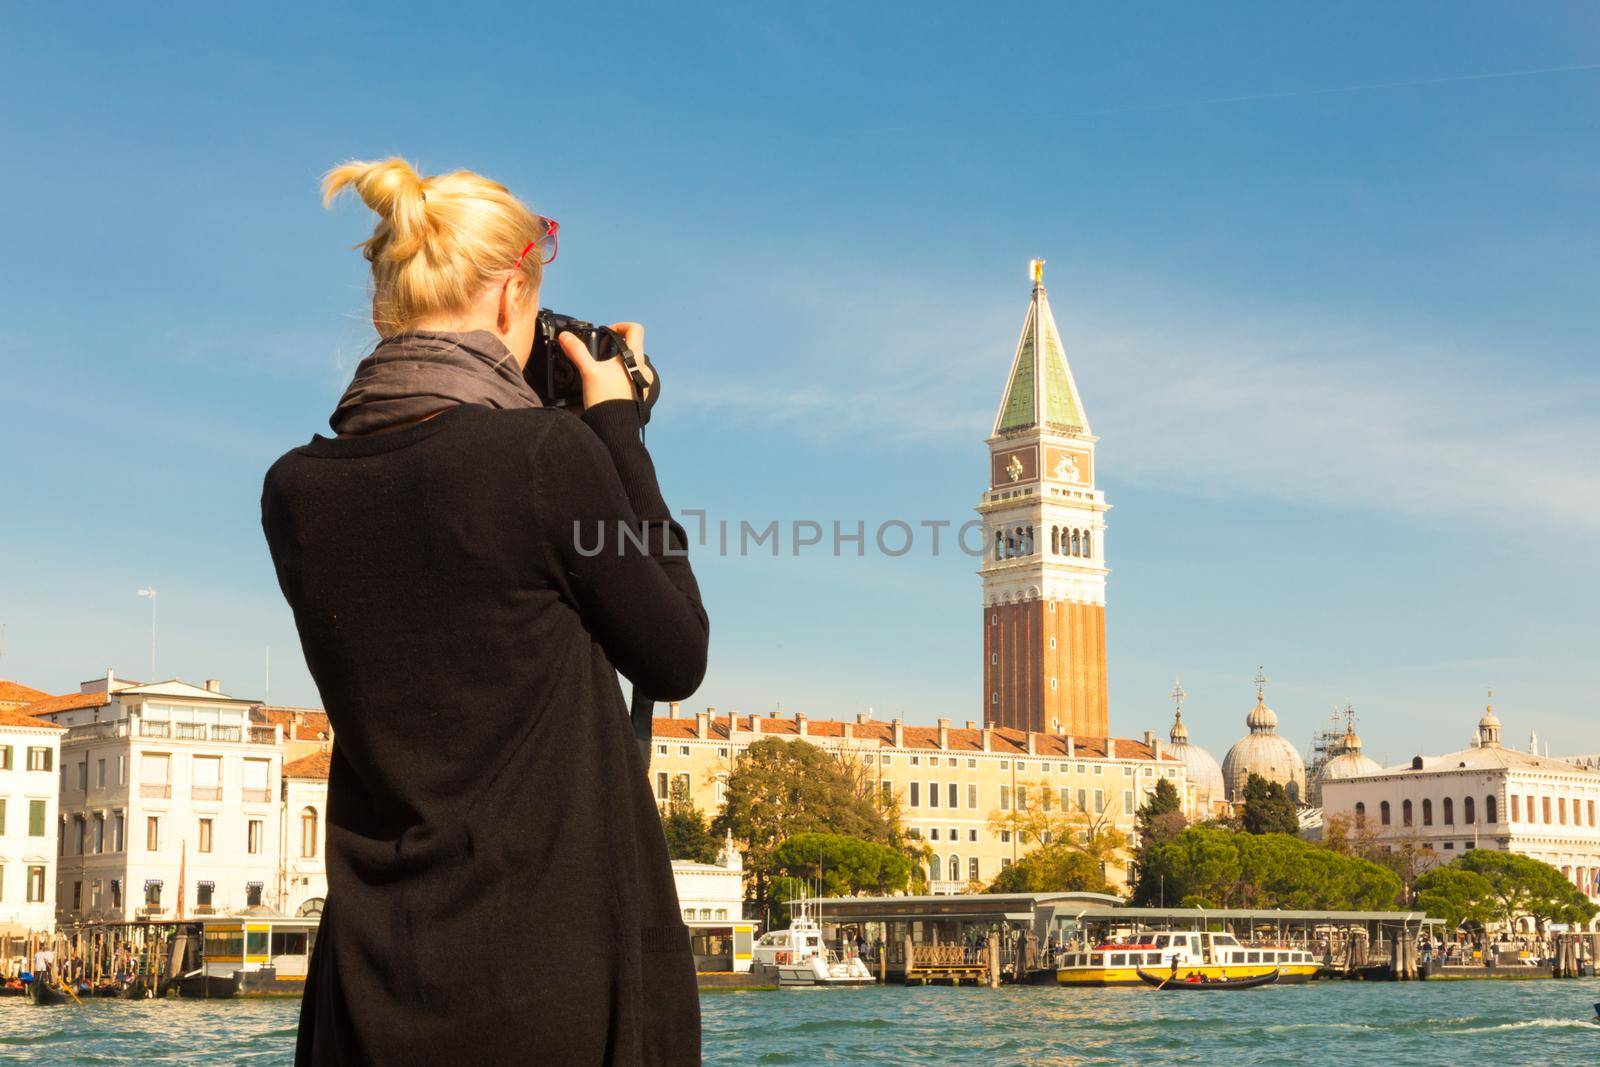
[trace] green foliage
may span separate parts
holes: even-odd
[[[1493,887],[1488,880],[1474,871],[1452,865],[1425,872],[1416,882],[1416,905],[1430,916],[1443,920],[1451,930],[1467,925],[1481,928],[1495,917],[1496,907]]]
[[[812,832],[806,832],[790,837],[773,850],[772,859],[775,876],[771,896],[780,902],[813,890],[824,896],[885,895],[905,890],[911,881],[914,864],[903,849],[846,835]]]
[[[1567,880],[1557,869],[1545,863],[1519,854],[1486,849],[1475,849],[1458,858],[1450,867],[1477,874],[1488,884],[1494,912],[1508,923],[1523,915],[1533,916],[1541,926],[1550,922],[1583,923],[1593,918],[1600,909]]]
[[[711,834],[703,815],[692,803],[688,780],[675,778],[671,787],[667,809],[662,819],[662,826],[671,859],[715,864],[722,849],[718,839]]]
[[[745,868],[752,880],[755,900],[764,901],[768,896],[768,882],[775,875],[774,853],[782,843],[800,834],[817,833],[839,835],[904,849],[894,810],[884,811],[846,764],[819,746],[765,737],[749,745],[728,778],[725,807],[713,822],[714,833],[730,832],[743,846]]]
[[[1241,814],[1241,825],[1245,832],[1253,834],[1296,834],[1300,828],[1296,807],[1281,784],[1269,781],[1256,774],[1250,773],[1243,791],[1244,801]]]
[[[1400,890],[1399,880],[1391,871],[1364,859],[1340,854],[1286,834],[1248,834],[1213,826],[1188,827],[1170,841],[1152,843],[1146,850],[1133,902],[1152,907],[1159,884],[1167,901],[1202,900],[1215,907],[1250,907],[1319,910],[1375,910],[1392,906]]]
[[[1141,840],[1148,840],[1153,837],[1172,837],[1187,823],[1182,813],[1182,803],[1174,784],[1168,778],[1159,778],[1145,803],[1137,812],[1137,829]]]
[[[1036,849],[1018,861],[1002,868],[998,876],[984,891],[990,893],[1008,893],[1082,891],[1109,893],[1113,890],[1103,875],[1101,862],[1086,853],[1063,844],[1053,843]]]

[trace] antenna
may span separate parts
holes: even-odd
[[[137,589],[136,594],[142,598],[150,599],[150,682],[156,681],[156,603],[157,590],[152,586]]]

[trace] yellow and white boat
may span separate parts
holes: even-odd
[[[1280,945],[1242,944],[1230,934],[1202,931],[1137,934],[1126,943],[1107,943],[1067,950],[1058,957],[1057,980],[1060,985],[1140,985],[1139,970],[1181,981],[1193,975],[1213,979],[1234,979],[1256,977],[1279,971],[1279,983],[1302,983],[1316,976],[1320,965],[1312,953],[1303,949]]]

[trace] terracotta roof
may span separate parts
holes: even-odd
[[[1033,733],[1034,752],[1028,752],[1028,731],[995,727],[990,732],[990,753],[1051,758],[1067,758],[1067,735],[1047,733]],[[877,720],[847,723],[838,720],[805,720],[807,737],[876,741],[885,747],[893,747],[894,723]],[[736,716],[741,740],[757,736],[799,736],[799,718],[735,715]],[[652,735],[664,739],[696,739],[697,717],[689,715],[675,719],[658,717],[653,720]],[[948,727],[944,752],[984,752],[982,728]],[[938,726],[902,725],[902,747],[908,750],[940,750]],[[1108,738],[1073,737],[1073,758],[1107,758]],[[1154,759],[1151,747],[1139,740],[1114,738],[1115,759]],[[730,736],[731,716],[713,716],[708,725],[710,739],[727,740]],[[759,735],[751,730],[751,718],[759,719]],[[1177,759],[1164,751],[1162,759]]]
[[[59,731],[63,731],[67,728],[52,722],[34,717],[17,710],[6,708],[0,708],[0,727],[18,727],[52,729]]]
[[[332,738],[332,728],[326,713],[320,709],[259,705],[251,709],[251,718],[259,722],[282,725],[285,740],[328,740]]]
[[[20,710],[35,716],[64,711],[105,706],[110,704],[112,696],[102,692],[95,693],[74,693],[45,699],[24,706]]]
[[[24,705],[33,703],[49,698],[51,694],[33,688],[11,680],[0,679],[0,704]]]
[[[282,772],[284,778],[327,780],[331,761],[331,751],[320,751],[284,765]]]

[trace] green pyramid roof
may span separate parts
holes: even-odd
[[[1042,283],[1036,282],[994,429],[996,435],[1037,428],[1088,434],[1090,430]]]

